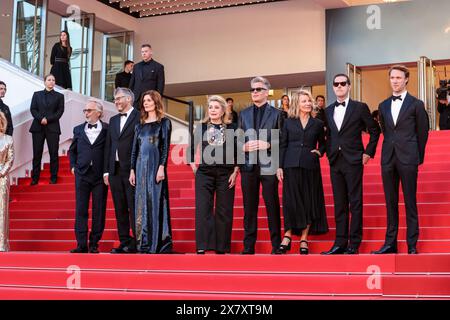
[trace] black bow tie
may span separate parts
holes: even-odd
[[[345,107],[345,101],[341,102],[341,103],[337,101],[336,100],[335,106],[338,107],[340,106]]]
[[[88,129],[97,128],[97,124],[88,124]]]
[[[122,116],[127,117],[127,113],[121,113],[120,116]]]
[[[400,96],[394,96],[393,94],[392,99],[394,101],[398,100],[397,99],[401,101],[402,101],[402,97]]]

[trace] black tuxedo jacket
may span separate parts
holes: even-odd
[[[378,124],[371,115],[367,104],[356,101],[350,99],[348,104],[340,132],[337,128],[334,118],[335,103],[331,104],[325,109],[326,123],[327,126],[326,135],[327,142],[326,147],[327,156],[331,166],[338,157],[340,151],[348,163],[353,165],[358,164],[362,164],[362,158],[363,152],[373,158],[375,154],[380,134],[380,129]],[[367,129],[371,137],[365,149],[362,141],[362,132]]]
[[[120,129],[120,114],[113,116],[110,121],[106,139],[104,161],[104,173],[116,174],[115,170],[116,152],[117,150],[121,169],[125,171],[130,171],[131,165],[131,154],[134,136],[135,128],[139,121],[139,112],[134,109],[127,118],[127,120],[121,132]]]
[[[133,92],[135,96],[135,101],[139,101],[141,94],[149,90],[154,90],[158,91],[162,95],[163,95],[165,83],[164,66],[152,59],[148,63],[148,67],[145,67],[145,69],[150,70],[150,72],[144,72],[144,65],[144,60],[134,65],[129,87]]]
[[[260,129],[265,129],[268,134],[259,136],[252,134],[248,134],[248,129],[255,129],[254,114],[254,105],[251,106],[241,111],[239,115],[238,124],[238,129],[243,130],[239,133],[246,135],[238,138],[238,152],[242,152],[243,143],[253,140],[263,140],[272,144],[266,154],[271,158],[271,150],[278,149],[279,147],[279,138],[274,137],[272,138],[271,129],[281,130],[283,123],[283,117],[281,111],[267,104],[266,103],[265,111],[261,118]],[[246,171],[252,171],[254,164],[250,164],[250,156],[247,151],[245,154],[245,164],[241,165],[241,170]],[[273,161],[279,161],[278,154],[277,155],[277,159],[272,159],[271,163],[266,164],[264,163],[260,163],[260,168],[271,168]]]
[[[34,133],[38,133],[42,132],[46,128],[48,132],[61,134],[59,119],[61,118],[64,112],[64,95],[54,90],[48,93],[44,92],[47,91],[45,89],[41,91],[34,92],[31,103],[30,111],[34,119],[30,128],[28,132]],[[41,122],[44,117],[47,119],[47,126],[41,125]]]
[[[320,168],[319,157],[316,153],[312,153],[311,150],[318,149],[322,155],[325,153],[325,138],[324,123],[320,120],[311,116],[304,130],[299,119],[291,118],[284,120],[280,143],[280,166],[286,168],[299,167],[309,169],[315,169]]]
[[[13,134],[13,126],[11,114],[9,107],[0,99],[0,111],[3,112],[6,118],[7,122],[7,127],[5,133],[8,135],[12,136]]]
[[[96,179],[101,179],[104,172],[103,168],[104,166],[104,151],[106,140],[108,124],[101,121],[102,129],[92,145],[85,132],[86,122],[76,126],[73,130],[73,139],[69,149],[70,164],[71,168],[75,168],[76,174],[85,176],[91,165],[93,169]]]
[[[407,165],[418,165],[423,163],[424,159],[426,143],[428,138],[429,122],[428,115],[422,101],[407,93],[399,113],[396,126],[394,124],[391,111],[391,98],[388,98],[379,105],[379,110],[380,122],[384,137],[382,148],[382,152],[381,165],[388,164],[394,152],[400,162]]]

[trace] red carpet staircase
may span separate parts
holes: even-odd
[[[333,201],[327,160],[322,159],[322,170],[330,231],[327,235],[310,237],[310,256],[298,256],[298,240],[294,242],[291,254],[284,256],[269,256],[271,248],[263,200],[260,201],[259,230],[256,256],[242,256],[235,254],[220,256],[209,254],[202,256],[195,255],[194,204],[193,174],[188,166],[171,163],[169,167],[170,201],[174,242],[177,255],[77,255],[65,253],[76,246],[74,231],[75,186],[66,156],[60,159],[60,176],[57,185],[48,185],[49,172],[47,163],[38,186],[29,186],[30,178],[19,179],[19,185],[11,188],[10,221],[11,252],[0,254],[0,298],[63,299],[261,299],[354,298],[450,298],[450,152],[450,132],[431,132],[425,162],[419,171],[418,201],[421,233],[418,248],[420,255],[406,256],[404,203],[402,199],[400,206],[399,254],[382,256],[366,255],[372,250],[379,248],[383,243],[386,221],[384,198],[379,167],[381,140],[375,159],[365,168],[364,183],[364,239],[358,256],[339,256],[325,257],[316,254],[331,247],[334,237]],[[232,252],[237,253],[242,249],[243,229],[242,194],[238,183],[235,203]],[[112,200],[109,198],[106,228],[100,247],[101,252],[107,252],[118,243]],[[70,291],[71,273],[68,269],[80,275],[80,286]]]

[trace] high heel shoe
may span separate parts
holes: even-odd
[[[308,255],[309,251],[309,248],[307,247],[302,247],[301,245],[302,243],[306,243],[307,246],[308,244],[309,243],[305,240],[301,240],[300,243],[300,254],[303,255]]]
[[[281,244],[279,248],[279,250],[281,253],[285,253],[291,249],[291,237],[288,236],[284,236],[283,241],[285,237],[287,240],[288,238],[289,242],[287,245]]]

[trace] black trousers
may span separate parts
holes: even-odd
[[[91,167],[85,175],[80,175],[76,174],[75,180],[76,188],[76,206],[75,229],[75,233],[78,247],[87,248],[88,234],[88,222],[89,216],[88,212],[89,204],[89,200],[92,194],[92,222],[91,231],[89,235],[89,246],[96,246],[102,237],[105,226],[107,195],[108,188],[104,183],[103,178],[98,179],[95,178]]]
[[[233,167],[205,166],[199,166],[195,178],[196,217],[195,223],[196,237],[196,244],[197,250],[215,250],[225,252],[231,252],[231,243],[235,187],[229,188],[228,180],[234,169]]]
[[[419,229],[417,203],[416,195],[417,189],[418,165],[407,165],[403,164],[399,161],[394,153],[389,163],[382,166],[382,176],[387,212],[387,227],[385,244],[397,247],[397,242],[399,218],[399,211],[398,207],[399,199],[399,182],[401,181],[405,204],[407,229],[407,239],[408,248],[415,248],[419,235]]]
[[[129,170],[124,170],[120,168],[119,162],[115,162],[116,168],[115,175],[109,175],[109,180],[111,192],[114,204],[119,238],[121,247],[127,246],[134,249],[136,248],[135,233],[136,235],[135,220],[135,209],[134,211],[135,203],[135,188],[129,183]],[[132,236],[130,236],[130,226],[132,231]]]
[[[280,202],[278,192],[278,180],[276,175],[261,175],[259,166],[255,166],[251,172],[241,172],[241,182],[244,207],[244,227],[245,231],[244,240],[244,249],[254,250],[257,237],[257,224],[259,200],[260,183],[262,186],[262,193],[266,208],[272,248],[274,249],[278,249],[281,242]]]
[[[336,233],[335,246],[345,247],[349,246],[353,248],[358,249],[362,240],[363,230],[363,167],[361,159],[361,164],[353,165],[348,163],[342,154],[339,154],[333,165],[330,166],[330,173],[332,185],[334,201],[335,220],[336,224]],[[349,210],[351,214],[350,230],[349,228]]]
[[[47,143],[50,159],[50,166],[51,178],[56,178],[57,176],[59,165],[58,151],[59,147],[59,142],[60,134],[48,132],[45,127],[43,132],[36,133],[32,133],[33,155],[33,159],[32,180],[39,180],[41,169],[41,163],[45,139]]]

